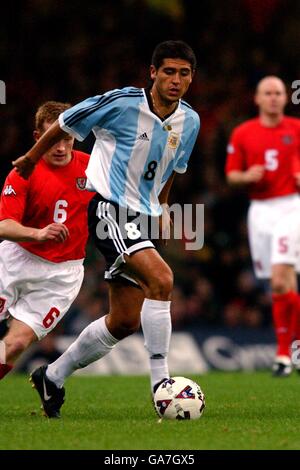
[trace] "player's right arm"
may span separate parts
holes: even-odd
[[[47,130],[29,151],[23,156],[14,161],[13,164],[18,172],[23,178],[27,179],[33,171],[36,164],[39,160],[54,144],[63,139],[68,135],[71,135],[80,141],[84,140],[95,125],[99,125],[104,120],[106,115],[111,112],[115,112],[115,104],[118,99],[122,97],[122,91],[116,90],[102,95],[98,95],[87,99],[70,108],[60,115],[58,120],[53,123],[51,127]]]
[[[7,177],[2,191],[0,203],[0,239],[4,239],[16,242],[21,242],[26,241],[30,242],[35,241],[39,242],[52,241],[61,242],[65,241],[69,234],[68,228],[64,225],[60,223],[52,223],[42,228],[36,228],[24,226],[22,222],[26,207],[27,195],[30,182],[26,181],[17,174],[15,170],[12,170]]]
[[[69,234],[68,228],[65,225],[57,223],[53,223],[41,229],[38,229],[24,226],[20,223],[12,219],[6,219],[0,221],[0,239],[10,240],[16,242],[44,242],[48,241],[63,242],[68,238]]]
[[[61,129],[61,128],[57,119],[51,126],[38,140],[30,150],[23,156],[12,162],[15,167],[17,171],[23,178],[28,179],[33,171],[36,164],[45,153],[55,144],[62,139],[66,137],[67,133]]]
[[[226,176],[227,180],[227,182],[231,185],[245,185],[259,182],[262,178],[264,174],[264,166],[262,165],[253,165],[248,169],[244,171],[233,170],[228,172]]]
[[[238,129],[232,133],[227,149],[227,156],[225,170],[227,182],[231,185],[236,186],[241,186],[259,182],[263,178],[265,170],[264,165],[257,165],[257,164],[247,167],[244,151],[242,146],[240,134]]]

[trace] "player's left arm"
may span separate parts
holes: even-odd
[[[173,171],[171,175],[168,179],[164,186],[159,195],[159,201],[161,205],[166,204],[168,204],[169,195],[175,176],[176,173]]]
[[[176,159],[174,170],[164,186],[159,196],[159,200],[163,210],[160,220],[160,232],[166,246],[167,241],[170,237],[170,229],[173,224],[169,212],[168,199],[171,187],[173,183],[176,173],[182,174],[186,172],[189,159],[196,142],[200,127],[200,119],[197,113],[193,112],[192,116],[187,120],[186,130],[183,132],[181,145],[178,150],[179,158]]]
[[[296,172],[295,171],[294,176],[297,188],[300,188],[300,171]]]
[[[66,241],[69,236],[69,231],[67,227],[63,224],[59,223],[53,223],[46,226],[40,229],[29,227],[23,225],[19,222],[15,220],[9,218],[0,221],[0,239],[7,240],[15,242],[42,242],[53,241],[58,243]]]
[[[173,223],[170,217],[169,211],[169,207],[168,202],[170,190],[172,186],[176,173],[173,171],[171,175],[168,179],[159,195],[159,201],[161,205],[162,209],[162,213],[159,219],[159,225],[160,233],[165,245],[167,245],[167,241],[170,237],[170,228]]]
[[[184,130],[181,138],[182,140],[181,144],[178,150],[179,158],[176,158],[176,164],[174,168],[175,172],[182,174],[186,172],[188,165],[189,159],[191,155],[195,145],[196,141],[200,128],[200,119],[197,113],[194,113],[192,117],[188,120]]]
[[[29,189],[31,184],[31,180],[27,181],[20,177],[16,171],[12,170],[6,178],[1,195],[0,202],[0,238],[6,240],[17,242],[21,242],[26,241],[30,242],[35,241],[40,242],[51,241],[62,242],[66,240],[69,235],[68,228],[60,223],[52,223],[47,226],[40,229],[23,225],[23,219],[29,199]]]

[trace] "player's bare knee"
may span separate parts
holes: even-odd
[[[171,269],[166,269],[158,275],[150,280],[147,288],[146,297],[157,300],[170,300],[173,287],[173,274]]]
[[[271,280],[272,293],[274,294],[278,294],[278,295],[287,293],[290,289],[289,290],[289,286],[285,279],[281,277],[276,277]]]
[[[19,356],[29,345],[31,343],[27,338],[18,336],[19,337],[12,337],[3,338],[6,345],[7,357],[8,355],[7,359],[13,358]]]

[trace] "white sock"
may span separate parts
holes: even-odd
[[[106,326],[105,317],[101,317],[101,318],[93,322],[84,329],[79,336],[61,356],[54,362],[47,367],[46,376],[59,387],[62,387],[66,378],[72,374],[77,369],[85,367],[89,364],[103,357],[111,351],[111,350],[119,340],[113,337]]]
[[[145,346],[149,353],[150,361],[151,387],[163,379],[170,376],[167,361],[167,357],[171,335],[171,330],[170,301],[162,301],[149,299],[145,299],[142,307],[141,316],[141,322],[145,340]]]
[[[6,345],[4,341],[0,340],[0,364],[6,364]]]

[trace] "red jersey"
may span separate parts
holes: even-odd
[[[298,189],[295,182],[294,174],[300,171],[300,119],[285,116],[277,126],[273,127],[267,127],[262,125],[259,118],[249,120],[237,127],[232,133],[227,150],[227,158],[225,170],[227,174],[232,171],[245,171],[250,167],[254,165],[264,165],[265,171],[263,178],[260,182],[249,185],[249,195],[250,199],[264,199],[282,196],[290,194],[297,193]]]
[[[50,166],[42,158],[38,163],[29,179],[25,180],[13,169],[7,177],[2,191],[0,205],[0,220],[12,219],[27,227],[42,228],[54,222],[63,223],[68,227],[70,234],[65,242],[59,243],[53,241],[41,242],[19,242],[19,245],[31,253],[55,263],[85,258],[85,247],[88,235],[87,220],[87,207],[91,198],[95,193],[84,190],[86,178],[85,172],[90,156],[80,151],[72,151],[72,161],[65,166],[61,167]]]

